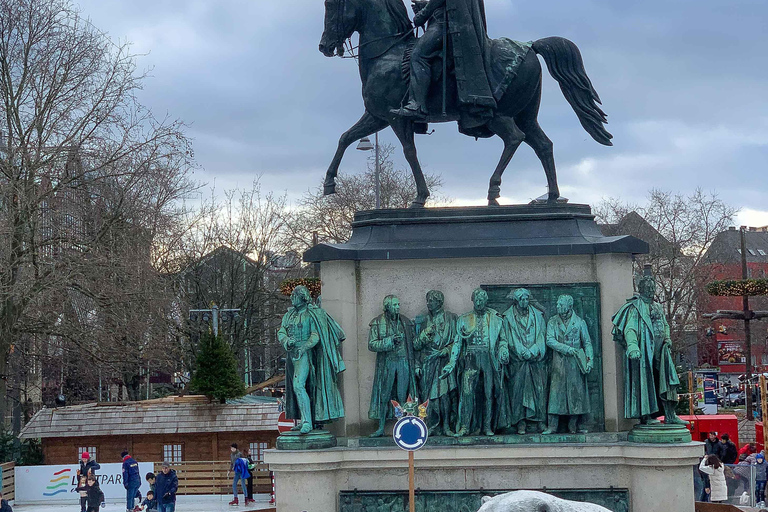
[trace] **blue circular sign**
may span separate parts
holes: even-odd
[[[393,432],[393,438],[398,447],[407,451],[415,451],[421,448],[426,444],[428,437],[428,429],[425,423],[421,418],[414,416],[405,416],[396,422]]]

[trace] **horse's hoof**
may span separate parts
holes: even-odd
[[[333,183],[325,183],[324,186],[324,195],[331,195],[336,193],[336,184],[335,182]]]
[[[488,206],[499,206],[499,202],[495,199],[489,199],[488,202]]]

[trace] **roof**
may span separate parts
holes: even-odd
[[[277,399],[265,397],[244,397],[225,404],[211,403],[203,396],[186,396],[125,403],[104,402],[56,408],[45,408],[36,413],[19,434],[20,439],[41,438],[99,436],[114,436],[138,434],[174,434],[253,431],[276,431],[279,413]]]
[[[718,234],[713,241],[705,255],[705,259],[708,263],[737,264],[741,264],[741,250],[740,230],[732,228]],[[752,263],[768,263],[768,231],[751,228],[745,232],[745,239],[747,251],[747,262]]]
[[[604,236],[611,236],[630,235],[640,239],[648,243],[652,255],[664,256],[673,255],[675,252],[675,245],[665,237],[642,216],[635,211],[631,211],[625,215],[615,224],[597,224]]]

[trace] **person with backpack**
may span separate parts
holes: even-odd
[[[254,480],[253,472],[255,468],[255,463],[250,452],[250,448],[244,448],[243,453],[244,457],[247,461],[247,465],[249,472],[249,476],[247,479],[247,494],[245,498],[245,505],[248,505],[250,503],[255,503],[255,500],[253,498],[253,478]]]

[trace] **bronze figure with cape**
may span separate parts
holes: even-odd
[[[346,369],[339,350],[339,345],[345,338],[344,332],[339,324],[322,309],[311,304],[311,297],[306,287],[297,285],[291,296],[293,305],[283,317],[277,339],[288,352],[286,359],[286,382],[285,405],[287,418],[301,420],[299,427],[302,433],[307,433],[313,428],[344,416],[344,409],[341,395],[338,388],[338,374]]]

